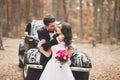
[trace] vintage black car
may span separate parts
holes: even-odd
[[[33,20],[33,21],[27,24],[24,35],[21,40],[19,46],[18,57],[19,55],[19,67],[23,69],[23,76],[24,80],[39,80],[40,79],[36,79],[37,78],[39,78],[41,74],[39,73],[42,69],[42,65],[40,65],[40,62],[41,54],[38,50],[37,48],[37,44],[39,40],[38,37],[37,30],[44,26],[43,21],[41,20]],[[70,66],[72,71],[75,78],[75,80],[89,80],[89,74],[90,70],[92,67],[92,65],[89,57],[86,53],[79,51],[74,47],[73,48],[73,54],[71,58],[71,62]],[[58,23],[60,22],[56,22],[56,24]],[[36,78],[34,79],[34,76]]]

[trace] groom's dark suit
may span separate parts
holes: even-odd
[[[56,44],[58,44],[58,42],[55,36],[53,39],[51,39],[50,34],[50,32],[44,27],[42,27],[42,28],[38,30],[38,36],[40,40],[43,39],[47,40],[46,41],[46,43],[42,45],[43,49],[47,51],[50,47]],[[45,66],[48,61],[51,57],[52,56],[48,57],[47,57],[43,54],[41,54],[41,57],[40,62],[42,66],[43,64],[43,70]],[[54,34],[54,33],[53,32],[53,34]]]

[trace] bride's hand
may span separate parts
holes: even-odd
[[[42,43],[43,45],[46,41],[47,40],[43,39],[39,41],[37,47],[38,48],[42,47]]]
[[[43,47],[41,46],[38,48],[41,53],[45,52],[44,51]]]
[[[58,38],[60,42],[64,40],[64,35],[62,34],[61,33],[58,37]]]
[[[71,56],[74,52],[73,49],[73,47],[71,45],[67,47],[69,48],[67,49]]]
[[[47,41],[44,39],[43,39],[39,41],[39,44],[43,44]]]

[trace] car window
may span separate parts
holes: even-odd
[[[37,39],[38,39],[38,38],[37,29],[38,31],[41,27],[45,26],[44,25],[42,20],[33,20],[31,23],[31,36]]]

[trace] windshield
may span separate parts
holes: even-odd
[[[37,29],[38,31],[41,27],[45,26],[44,25],[42,20],[33,20],[31,23],[31,36],[36,39],[38,39],[38,38]]]

